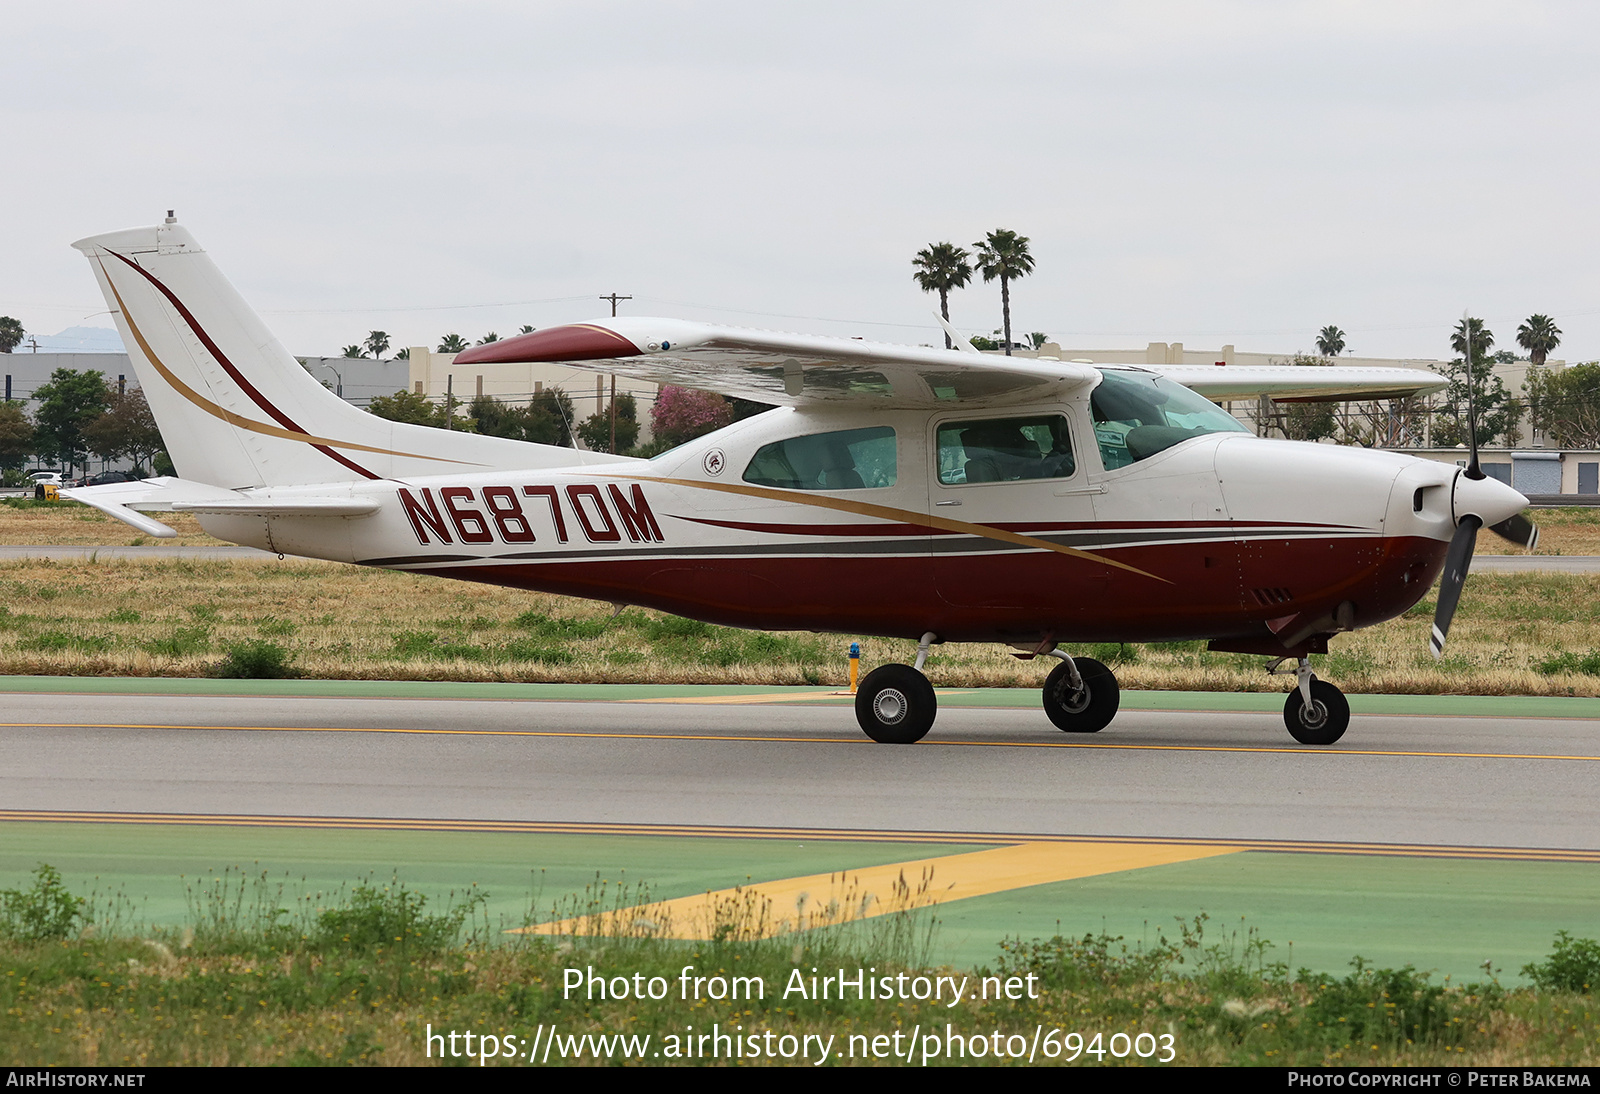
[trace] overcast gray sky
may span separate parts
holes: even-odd
[[[155,221],[171,206],[294,353],[331,353],[381,327],[397,346],[595,317],[601,292],[632,293],[631,312],[914,342],[939,338],[909,263],[918,248],[946,239],[966,246],[998,226],[1029,236],[1038,269],[1013,288],[1013,324],[1082,347],[1140,346],[1151,340],[1267,351],[1310,350],[1322,324],[1341,325],[1355,354],[1447,357],[1447,330],[1468,306],[1511,348],[1518,322],[1535,311],[1556,316],[1567,360],[1600,358],[1600,284],[1595,217],[1600,6],[1580,3],[1362,2],[1296,3],[450,3],[5,3],[0,112],[9,160],[1,184],[10,221],[0,274],[0,310],[42,335],[76,324],[109,326],[86,265],[66,244],[90,233]],[[952,298],[956,324],[979,333],[1000,325],[998,285],[977,284]]]

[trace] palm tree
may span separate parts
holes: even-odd
[[[1537,314],[1529,317],[1527,321],[1518,328],[1517,337],[1518,344],[1529,352],[1532,366],[1544,366],[1548,354],[1559,346],[1562,332],[1548,316]]]
[[[1471,341],[1472,361],[1476,364],[1486,361],[1494,344],[1494,335],[1484,327],[1483,320],[1476,318],[1466,318],[1455,326],[1451,339],[1451,345],[1454,351],[1466,357],[1468,337]]]
[[[997,229],[986,236],[984,240],[974,244],[977,249],[978,269],[983,275],[985,282],[1000,279],[1002,289],[1003,327],[1006,355],[1011,356],[1011,323],[1009,307],[1009,281],[1031,273],[1035,263],[1028,249],[1029,238],[1020,236],[1011,230]]]
[[[948,242],[941,242],[921,250],[913,260],[914,280],[924,292],[938,292],[943,319],[949,322],[948,294],[950,290],[963,287],[969,282],[973,272],[967,251]],[[945,344],[947,349],[952,348],[951,338],[946,333]]]
[[[478,341],[477,345],[483,345],[498,341],[500,336],[496,332],[490,331]]]
[[[442,339],[437,352],[444,353],[458,353],[463,352],[469,347],[467,342],[457,333],[449,333]]]
[[[1335,357],[1342,353],[1345,347],[1345,333],[1335,325],[1329,325],[1322,328],[1316,341],[1319,352],[1325,357]]]
[[[363,346],[354,344],[343,347],[342,356],[346,358],[361,358],[363,355]]]
[[[381,359],[383,354],[390,347],[390,337],[385,331],[375,330],[370,332],[364,343],[366,350],[370,352],[375,359]]]
[[[523,334],[533,333],[536,328],[531,325],[524,324],[520,328],[520,333]]]

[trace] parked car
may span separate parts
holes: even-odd
[[[30,484],[37,485],[48,483],[58,486],[62,485],[61,473],[53,471],[35,471],[28,475]]]
[[[73,484],[78,487],[95,486],[108,484],[138,481],[134,475],[128,473],[113,471],[109,471],[81,478]]]

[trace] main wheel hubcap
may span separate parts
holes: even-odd
[[[876,718],[880,723],[887,726],[898,724],[906,715],[909,705],[905,695],[897,689],[889,688],[879,693],[873,701],[873,711]]]
[[[1315,701],[1308,706],[1302,706],[1298,716],[1302,725],[1309,729],[1319,728],[1326,723],[1328,716],[1327,708],[1321,701]]]

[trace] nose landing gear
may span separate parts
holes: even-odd
[[[1043,690],[1043,707],[1051,722],[1064,732],[1077,733],[1093,733],[1105,728],[1113,719],[1119,708],[1120,690],[1114,674],[1106,665],[1094,659],[1085,657],[1071,658],[1059,651],[1050,652],[1062,661],[1049,675]]]

